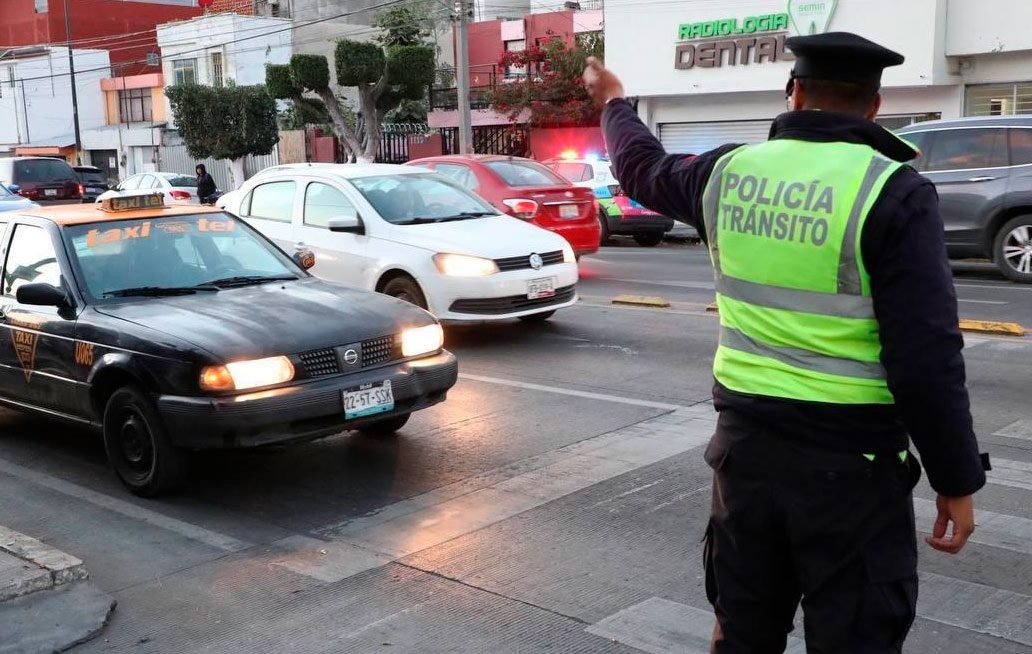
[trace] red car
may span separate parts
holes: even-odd
[[[591,190],[575,186],[539,163],[528,159],[495,155],[453,156],[426,157],[406,164],[432,169],[478,194],[502,212],[530,222],[561,235],[569,242],[577,256],[594,253],[598,250],[600,239],[597,202]]]

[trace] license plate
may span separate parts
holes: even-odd
[[[56,197],[58,193],[59,192],[55,189],[45,189],[44,191],[44,195],[48,197]]]
[[[542,278],[528,281],[527,296],[530,300],[554,297],[555,295],[554,283],[552,278]]]
[[[380,384],[365,385],[355,390],[343,391],[343,402],[345,410],[345,419],[348,420],[387,412],[393,410],[395,405],[391,382],[389,379]]]
[[[564,204],[559,206],[559,212],[560,218],[567,219],[579,217],[580,210],[577,204]]]

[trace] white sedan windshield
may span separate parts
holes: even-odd
[[[492,206],[458,185],[436,174],[402,174],[367,177],[352,179],[352,183],[386,221],[396,224],[413,224],[475,218],[499,213]]]

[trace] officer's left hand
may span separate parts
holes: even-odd
[[[595,57],[588,57],[587,66],[583,74],[584,84],[590,96],[600,104],[604,104],[610,100],[625,97],[624,89],[620,80]]]

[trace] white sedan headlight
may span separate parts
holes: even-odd
[[[429,325],[405,330],[401,335],[402,345],[402,355],[407,358],[438,352],[443,346],[444,337],[442,327],[437,323]]]
[[[286,356],[276,356],[262,359],[239,361],[226,364],[206,367],[201,372],[200,385],[203,390],[216,391],[245,390],[282,383],[292,380],[295,373],[294,366]]]
[[[565,242],[562,249],[563,255],[563,259],[564,263],[576,263],[576,256],[574,251],[568,242]]]
[[[459,254],[439,253],[433,256],[433,260],[436,266],[441,273],[448,276],[465,277],[474,277],[487,276],[499,272],[498,266],[493,260],[485,258]]]

